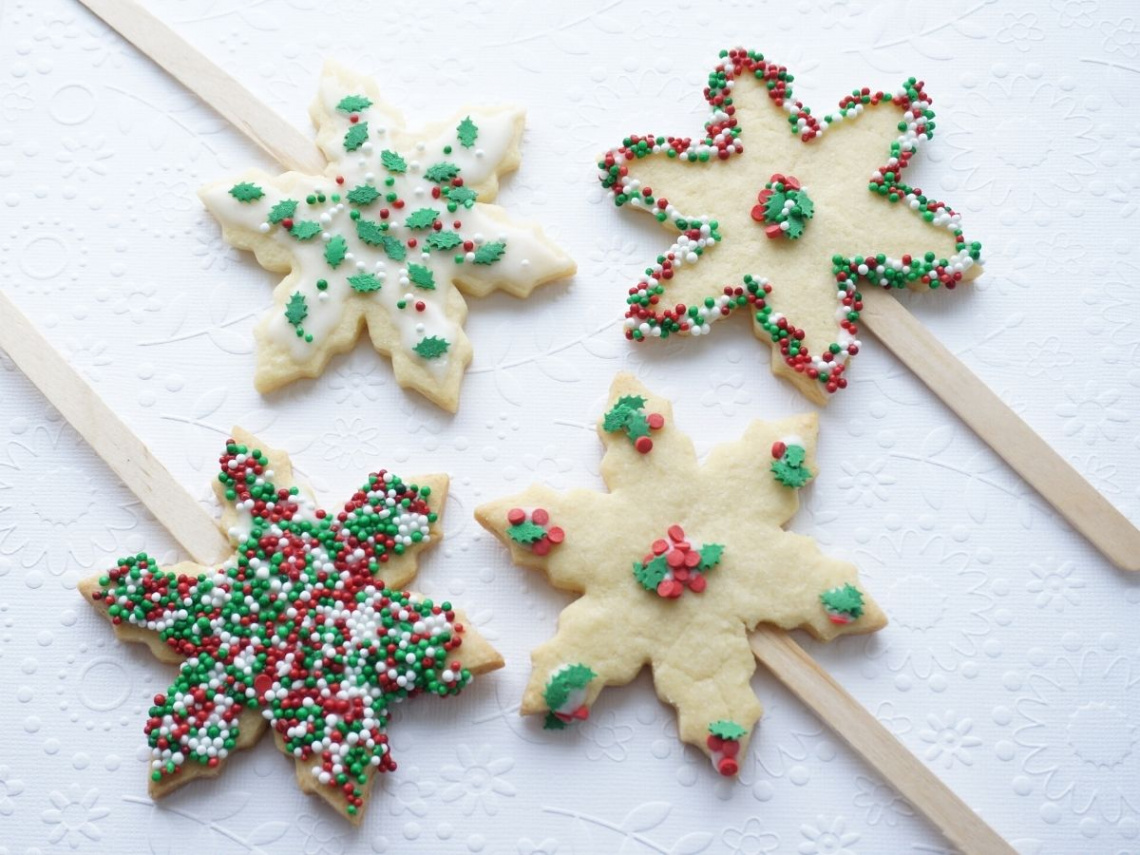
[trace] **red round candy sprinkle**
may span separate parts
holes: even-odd
[[[255,691],[258,695],[262,695],[271,688],[273,681],[267,674],[262,673],[257,676],[254,681],[254,686]]]
[[[787,448],[786,444],[780,440],[773,443],[771,450],[772,457],[777,460],[782,458],[786,452]]]
[[[651,547],[652,550],[655,555],[660,555],[669,550],[669,543],[663,539],[659,539],[654,541]]]
[[[282,227],[288,230],[292,228],[294,224],[292,218],[284,218],[281,222]]]
[[[695,593],[701,593],[707,588],[707,579],[702,573],[693,573],[688,580],[688,587]]]
[[[765,228],[765,233],[767,237],[771,239],[778,238],[783,235],[783,231],[778,224],[772,223]]]
[[[673,570],[674,579],[683,584],[688,581],[690,574],[688,569],[684,567],[678,567]]]
[[[534,554],[541,556],[544,556],[549,553],[552,545],[549,539],[545,536],[540,540],[536,541],[531,547]]]
[[[512,525],[518,525],[525,521],[527,516],[526,512],[520,508],[514,508],[509,510],[507,516],[508,522]]]
[[[735,776],[739,770],[738,762],[733,758],[726,757],[721,759],[717,768],[721,775],[728,777]]]
[[[695,567],[700,563],[701,559],[700,553],[694,550],[691,550],[685,553],[685,566],[690,568]]]
[[[648,424],[651,430],[659,430],[664,426],[665,422],[664,416],[658,413],[651,413],[647,419]]]
[[[544,526],[549,522],[550,517],[548,512],[545,509],[539,508],[533,511],[531,515],[531,521],[537,525]]]
[[[653,449],[653,441],[647,436],[642,436],[637,439],[635,443],[635,447],[638,452],[642,454],[647,454]]]
[[[739,751],[740,746],[738,740],[725,740],[721,750],[724,756],[729,758],[736,757]]]
[[[752,219],[758,222],[763,222],[765,219],[765,207],[757,203],[751,210],[751,215]]]
[[[656,593],[663,598],[667,598],[670,596],[671,588],[671,580],[665,579],[657,584]]]
[[[683,528],[679,525],[674,524],[669,527],[667,533],[671,540],[675,542],[679,542],[684,540],[685,536]]]
[[[565,531],[560,527],[555,526],[550,529],[547,536],[551,543],[556,544],[562,543],[565,538]]]
[[[674,549],[667,554],[667,562],[670,567],[675,568],[682,567],[685,562],[685,554],[682,550]]]
[[[714,734],[709,734],[706,740],[707,747],[712,751],[718,751],[722,748],[723,740]]]

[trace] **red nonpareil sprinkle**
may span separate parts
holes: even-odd
[[[646,436],[641,436],[635,442],[635,447],[638,452],[642,454],[647,454],[653,449],[653,440]]]

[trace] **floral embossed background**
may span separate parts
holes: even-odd
[[[613,210],[594,180],[594,156],[632,130],[695,135],[704,114],[700,90],[719,49],[742,41],[792,68],[799,98],[824,111],[854,86],[893,88],[910,74],[926,80],[938,114],[936,139],[920,154],[912,181],[964,212],[968,234],[986,245],[987,274],[966,290],[905,298],[916,314],[1135,522],[1140,515],[1140,16],[1126,0],[906,3],[589,0],[551,5],[477,0],[430,12],[421,4],[348,0],[152,0],[154,11],[301,128],[325,55],[377,74],[391,100],[413,117],[438,118],[466,103],[520,101],[530,110],[523,169],[504,184],[503,204],[537,219],[579,260],[580,275],[521,302],[502,296],[473,301],[468,329],[476,349],[459,416],[449,417],[395,386],[389,365],[364,345],[333,362],[323,377],[263,399],[253,391],[250,329],[278,279],[224,244],[193,193],[199,184],[251,164],[273,168],[260,151],[71,0],[6,0],[0,4],[0,284],[203,502],[220,441],[237,422],[292,452],[301,471],[330,501],[346,494],[371,467],[454,475],[444,544],[424,562],[419,587],[461,601],[509,661],[453,703],[420,702],[391,728],[400,770],[382,782],[362,829],[353,830],[294,787],[290,765],[266,743],[234,760],[221,781],[195,784],[156,808],[146,797],[142,717],[171,674],[141,650],[123,648],[75,593],[75,580],[143,547],[167,561],[179,556],[170,539],[4,358],[0,364],[0,852],[446,852],[521,855],[947,852],[945,840],[764,673],[754,683],[768,710],[737,783],[717,780],[704,758],[680,747],[673,720],[644,679],[604,695],[586,726],[555,735],[516,715],[530,647],[550,634],[564,598],[510,562],[469,517],[476,503],[539,479],[559,488],[598,485],[599,446],[590,428],[613,372],[628,368],[677,402],[677,417],[703,450],[740,433],[750,418],[790,413],[807,406],[767,372],[768,350],[734,321],[704,339],[633,348],[619,334],[625,288],[666,243],[664,234]],[[1026,854],[1140,852],[1140,579],[1114,571],[868,335],[847,389],[822,414],[821,471],[794,526],[858,565],[893,621],[880,635],[811,649],[909,747]]]

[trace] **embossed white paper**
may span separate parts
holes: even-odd
[[[145,714],[175,673],[141,649],[123,647],[74,589],[77,580],[143,548],[167,562],[179,557],[170,539],[4,357],[0,365],[0,852],[451,853],[526,855],[946,852],[948,844],[770,677],[755,678],[767,709],[734,783],[677,741],[673,713],[656,700],[648,678],[603,695],[582,727],[554,734],[517,715],[531,648],[551,635],[564,598],[510,559],[471,519],[474,506],[541,480],[557,489],[601,486],[594,422],[614,373],[630,369],[675,402],[677,421],[705,453],[758,417],[777,418],[812,406],[768,372],[769,348],[730,320],[698,339],[633,346],[621,334],[626,292],[669,236],[617,210],[596,180],[596,157],[630,133],[696,134],[707,112],[701,92],[720,49],[743,44],[790,68],[804,104],[825,113],[855,86],[892,90],[910,75],[924,80],[937,115],[935,135],[909,169],[908,181],[955,205],[984,249],[985,275],[957,291],[903,297],[910,308],[1135,522],[1140,518],[1140,221],[1140,19],[1126,0],[878,4],[825,0],[655,4],[634,0],[550,4],[474,0],[445,9],[361,0],[152,0],[154,11],[307,133],[307,107],[326,56],[371,74],[411,122],[446,118],[461,104],[518,102],[528,110],[521,170],[504,181],[500,203],[535,221],[580,264],[575,279],[543,287],[524,303],[502,294],[474,301],[466,329],[477,351],[456,417],[395,385],[389,363],[364,344],[332,362],[324,375],[263,398],[253,389],[253,328],[278,277],[225,244],[195,190],[250,165],[277,171],[261,151],[71,0],[8,0],[0,9],[0,283],[188,487],[210,503],[209,481],[228,429],[238,423],[288,451],[325,501],[336,500],[375,469],[452,474],[444,542],[421,562],[421,586],[455,598],[507,659],[506,669],[480,678],[458,699],[397,711],[391,734],[399,770],[383,777],[359,831],[293,786],[291,764],[267,744],[236,756],[220,779],[196,782],[155,807],[146,798]],[[793,527],[854,564],[892,622],[884,631],[809,648],[893,732],[1024,853],[1140,852],[1140,577],[1117,572],[1062,522],[868,335],[846,388],[821,413],[820,469]]]

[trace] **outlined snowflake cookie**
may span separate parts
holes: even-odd
[[[473,351],[463,329],[467,308],[463,295],[484,296],[497,289],[524,299],[540,284],[573,275],[576,264],[531,224],[515,223],[501,207],[488,204],[497,194],[499,176],[518,168],[525,114],[519,109],[502,107],[462,110],[453,119],[406,132],[401,112],[383,102],[375,82],[328,61],[322,73],[318,96],[310,111],[328,167],[322,176],[289,172],[275,177],[257,169],[201,189],[201,199],[222,226],[225,240],[239,249],[253,250],[261,267],[289,274],[274,289],[274,307],[257,325],[256,387],[265,393],[303,377],[319,377],[332,356],[352,348],[365,325],[375,350],[391,357],[398,384],[419,392],[449,412],[458,408],[460,384]]]
[[[813,540],[781,529],[799,508],[798,489],[816,470],[817,416],[808,413],[773,423],[754,421],[740,440],[715,447],[701,466],[691,440],[675,426],[670,403],[648,392],[632,375],[621,374],[611,386],[608,412],[597,423],[606,452],[600,468],[609,493],[580,489],[561,494],[541,485],[476,508],[476,519],[508,547],[516,564],[545,571],[553,586],[581,594],[559,617],[557,634],[532,652],[533,670],[521,704],[522,714],[546,713],[547,727],[558,729],[588,717],[590,706],[604,686],[626,684],[649,664],[659,698],[677,708],[680,739],[704,750],[720,773],[732,776],[762,709],[749,684],[756,665],[746,634],[763,621],[785,629],[803,628],[820,640],[877,630],[887,623],[881,608],[858,586],[856,567],[822,555]],[[651,450],[639,450],[615,424],[615,410],[660,414]],[[557,545],[536,551],[511,530],[524,522],[529,509],[541,509],[542,521],[560,530]],[[803,472],[803,477],[789,477],[780,464]]]
[[[446,497],[448,477],[434,474],[409,483],[386,471],[375,473],[338,511],[326,512],[295,482],[289,458],[236,428],[222,455],[215,490],[224,509],[221,524],[235,548],[234,555],[216,570],[187,561],[165,570],[146,554],[124,557],[109,572],[80,582],[80,593],[111,621],[120,640],[145,643],[159,660],[180,666],[178,676],[166,691],[156,696],[144,728],[152,752],[149,794],[158,799],[194,779],[219,775],[233,751],[253,746],[269,728],[279,749],[293,758],[301,790],[320,796],[356,824],[361,820],[373,774],[396,769],[386,736],[393,705],[422,694],[457,696],[475,675],[503,667],[502,657],[469,624],[460,610],[403,589],[417,573],[418,554],[441,536],[438,515]]]
[[[792,96],[792,74],[752,50],[723,51],[703,93],[713,112],[700,139],[649,134],[631,135],[599,160],[599,178],[617,205],[649,212],[677,237],[629,291],[624,333],[633,341],[677,335],[707,335],[715,322],[743,309],[751,317],[755,336],[772,344],[771,369],[818,404],[846,385],[848,361],[859,351],[860,286],[920,290],[955,287],[981,273],[980,244],[965,241],[958,213],[901,180],[917,149],[935,135],[934,113],[923,83],[910,77],[894,92],[852,91],[832,113],[818,117]]]

